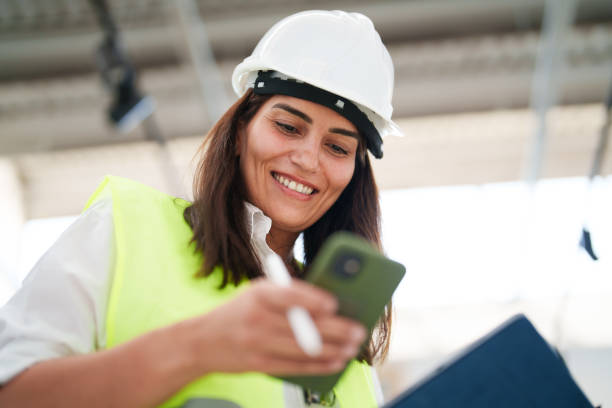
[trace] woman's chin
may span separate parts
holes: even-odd
[[[300,233],[315,222],[308,222],[307,216],[301,213],[293,213],[289,211],[280,214],[273,214],[269,216],[272,220],[272,224],[274,228],[288,232]]]

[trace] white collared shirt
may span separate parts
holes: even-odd
[[[269,255],[274,252],[269,247],[266,241],[266,237],[270,231],[272,224],[272,220],[267,216],[257,207],[249,202],[245,202],[245,206],[247,217],[247,232],[249,233],[251,242],[261,263]]]

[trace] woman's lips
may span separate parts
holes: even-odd
[[[307,183],[297,180],[289,175],[283,174],[278,173],[273,171],[271,174],[274,179],[280,184],[287,189],[291,191],[299,194],[306,197],[310,196],[317,193],[318,191],[315,187]]]

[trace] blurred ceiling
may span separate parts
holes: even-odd
[[[225,93],[233,101],[229,80],[234,66],[249,54],[258,39],[274,22],[295,11],[317,8],[359,11],[371,17],[390,51],[395,65],[394,118],[399,119],[407,135],[404,139],[386,141],[386,158],[376,164],[377,177],[382,188],[513,180],[522,178],[531,139],[535,133],[533,116],[529,112],[533,75],[540,39],[540,27],[545,6],[545,0],[415,0],[409,1],[197,0],[197,9],[215,58]],[[27,217],[57,215],[74,212],[74,208],[66,205],[44,205],[50,175],[77,168],[84,188],[63,200],[81,202],[96,182],[89,178],[108,172],[134,177],[168,191],[173,189],[161,180],[165,167],[156,164],[155,147],[140,127],[127,134],[120,133],[105,120],[111,97],[103,87],[93,56],[103,37],[88,1],[78,0],[0,0],[0,154],[9,162],[22,185]],[[177,1],[151,0],[113,0],[108,2],[125,41],[127,53],[139,74],[141,90],[155,99],[155,120],[163,137],[169,139],[174,162],[185,171],[199,141],[212,123],[187,46],[185,27],[180,24]],[[564,42],[565,67],[559,74],[558,105],[551,124],[544,156],[543,177],[586,175],[603,117],[603,103],[612,75],[612,2],[608,0],[583,0],[578,3],[574,21]],[[65,162],[72,157],[90,157],[86,162]],[[571,123],[572,135],[567,133],[561,123]]]

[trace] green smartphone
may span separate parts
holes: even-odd
[[[365,326],[368,332],[372,330],[383,312],[385,307],[406,272],[403,265],[387,258],[383,255],[364,239],[348,232],[337,232],[328,238],[317,255],[307,275],[305,280],[332,293],[337,297],[339,305],[338,314],[360,322]],[[284,379],[308,389],[323,393],[327,392],[332,389],[345,371],[346,367],[338,373],[324,376],[289,376]]]

